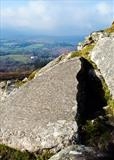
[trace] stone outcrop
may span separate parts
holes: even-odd
[[[82,125],[81,129],[82,135],[80,136],[85,136],[84,133],[87,134],[89,133],[89,139],[84,139],[91,141],[90,146],[95,145],[91,143],[95,143],[94,140],[96,141],[97,145],[104,147],[107,147],[104,149],[106,149],[104,153],[103,152],[99,152],[97,148],[96,152],[93,147],[93,149],[89,147],[82,146],[82,148],[81,149],[81,144],[78,148],[75,144],[75,146],[70,146],[61,151],[49,159],[52,160],[69,160],[69,159],[73,160],[77,159],[81,160],[85,159],[86,160],[110,159],[114,159],[113,153],[114,151],[114,120],[113,114],[114,110],[114,62],[114,35],[111,31],[113,30],[114,26],[111,26],[113,27],[107,29],[108,32],[103,31],[95,32],[91,33],[88,37],[86,37],[85,41],[79,44],[77,48],[78,52],[78,56],[80,55],[84,57],[87,59],[88,65],[91,64],[91,67],[92,65],[94,69],[90,70],[88,70],[88,77],[91,76],[91,84],[88,85],[88,89],[93,84],[94,86],[94,80],[97,79],[101,84],[101,88],[97,88],[95,89],[100,91],[99,93],[101,94],[101,98],[104,98],[104,104],[102,104],[102,109],[103,109],[97,116],[92,119],[86,119],[86,123]],[[90,45],[92,44],[96,45],[93,47],[92,51],[89,51],[89,55],[85,57],[86,56],[82,54],[83,52],[79,54],[83,49],[85,47]],[[89,106],[85,106],[86,99],[84,97],[84,103],[81,99],[80,104],[78,104],[78,107],[85,107],[86,108],[82,108],[81,113],[81,122],[83,118],[83,111],[90,107]],[[109,111],[105,112],[104,113],[104,108],[106,104],[107,103],[109,110]],[[84,91],[84,83],[81,82],[82,91],[83,93]],[[81,75],[85,74],[84,69],[87,65],[82,69]],[[110,111],[110,118],[105,120],[105,116],[108,118],[108,115]],[[103,94],[107,94],[106,92],[110,92],[110,96],[109,93],[108,94],[108,100],[107,97]],[[92,130],[96,131],[96,133],[90,133],[89,128],[92,132]],[[105,82],[107,86],[107,88],[103,88],[103,86]],[[78,92],[80,96],[87,96],[82,93],[82,94]],[[96,110],[98,106],[97,101],[98,103],[98,100],[96,100]],[[95,82],[96,87],[100,86]],[[91,117],[92,113],[90,116],[89,113],[87,118]],[[92,101],[96,99],[96,96],[94,95],[95,96]],[[84,130],[87,126],[88,130]],[[77,111],[79,115],[79,112],[80,108]],[[79,126],[81,124],[78,124],[78,128]],[[100,142],[97,142],[97,138],[98,140]],[[82,81],[81,78],[80,76],[80,80]],[[90,103],[88,100],[88,104]],[[92,105],[91,107],[95,107]],[[94,108],[93,108],[93,112],[94,112]],[[97,126],[101,126],[100,128]],[[98,111],[100,111],[99,108]],[[110,103],[111,100],[111,105]],[[102,131],[103,128],[103,133]],[[98,131],[101,130],[100,132]]]
[[[97,67],[100,71],[106,82],[106,84],[107,84],[110,91],[113,99],[114,99],[114,37],[107,37],[100,39],[96,45],[95,46],[91,53],[91,59],[97,66]]]
[[[84,47],[93,43],[97,43],[99,39],[106,37],[109,37],[109,33],[102,31],[96,31],[98,32],[94,32],[90,34],[90,35],[86,37],[84,41],[79,43],[77,47],[77,50],[82,50]]]
[[[114,82],[114,33],[114,25],[112,24],[111,28],[101,31],[91,33],[82,43],[79,43],[77,50],[67,55],[62,55],[57,58],[31,76],[35,78],[31,80],[25,80],[25,83],[18,89],[12,91],[12,87],[10,87],[10,92],[6,99],[0,103],[0,143],[1,143],[20,150],[27,150],[31,152],[39,153],[41,151],[50,150],[58,153],[49,160],[79,160],[91,160],[106,159],[110,160],[114,159],[113,152],[114,154]],[[5,84],[1,83],[1,90],[4,85]],[[83,146],[88,144],[90,147]],[[101,152],[102,149],[106,152]],[[78,143],[80,145],[73,145]],[[3,92],[1,92],[2,96]]]
[[[76,97],[77,91],[77,86],[78,82],[76,78],[77,74],[81,68],[81,64],[79,58],[73,58],[75,59],[68,60],[64,62],[61,62],[51,67],[47,70],[38,75],[31,81],[22,86],[15,94],[11,94],[3,104],[0,104],[0,142],[9,146],[23,150],[33,151],[45,149],[52,149],[55,151],[59,150],[69,145],[72,141],[72,136],[76,133],[77,129],[77,125],[75,119],[77,107]]]
[[[108,153],[104,153],[99,151],[94,150],[94,148],[92,147],[87,147],[83,145],[72,145],[68,147],[67,147],[59,152],[55,155],[50,158],[49,160],[106,160],[104,159],[108,160],[112,160],[111,158],[111,154],[109,157]]]
[[[91,148],[83,146],[79,145],[81,146],[76,145],[72,145],[68,147],[59,152],[55,155],[50,158],[49,160],[86,160],[86,155],[87,153],[90,157],[91,155],[92,154],[93,154],[91,158],[94,158],[92,157],[95,156],[95,151]],[[90,159],[92,160],[94,159]]]

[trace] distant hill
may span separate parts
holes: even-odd
[[[56,35],[58,36],[52,35],[40,35],[33,32],[25,31],[21,31],[9,29],[1,28],[0,31],[0,39],[15,40],[29,40],[27,39],[41,41],[50,43],[51,42],[64,42],[73,43],[77,44],[80,41],[82,41],[85,35],[74,35],[64,36]]]
[[[60,43],[60,38],[52,37],[48,37],[46,38],[41,36],[36,39],[26,39],[28,40],[23,39],[19,40],[20,39],[16,40],[1,39],[0,44],[0,79],[4,79],[5,77],[8,79],[7,75],[11,72],[13,76],[14,77],[10,76],[10,78],[15,78],[15,76],[14,72],[16,72],[16,79],[17,77],[17,73],[18,71],[18,76],[21,75],[22,72],[27,73],[27,74],[36,69],[42,67],[55,58],[64,53],[65,54],[76,49],[76,44],[71,42],[71,40],[68,41],[70,42],[66,42],[65,43],[64,38],[61,37],[61,41]],[[5,76],[5,72],[6,74],[6,76]],[[3,78],[3,74],[4,76],[4,78]]]

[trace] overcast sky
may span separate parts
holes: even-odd
[[[37,34],[50,35],[83,35],[95,30],[102,29],[110,25],[114,19],[114,0],[0,0],[1,5],[0,6],[0,22],[1,28],[14,30],[18,30],[23,32],[25,31],[36,32]]]

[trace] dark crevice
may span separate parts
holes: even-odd
[[[81,64],[81,69],[77,75],[76,78],[78,80],[78,84],[77,89],[78,87],[78,92],[76,96],[76,100],[78,104],[76,119],[78,126],[78,138],[76,139],[76,143],[86,145],[88,145],[88,141],[90,142],[90,137],[92,141],[93,139],[93,143],[97,143],[95,145],[97,146],[99,142],[98,142],[101,136],[106,132],[106,135],[109,131],[109,133],[114,129],[105,123],[107,120],[105,113],[105,111],[103,107],[107,105],[107,102],[104,95],[105,95],[102,84],[101,80],[99,79],[95,73],[94,69],[91,63],[85,59],[84,58],[80,58]],[[87,135],[87,130],[85,130],[85,126],[86,126],[88,121],[95,120],[97,119],[96,123],[97,125],[97,129],[96,127],[94,131],[97,133],[92,133],[93,134],[93,138],[91,135]],[[94,144],[89,144],[89,146],[94,146],[92,145]],[[113,153],[114,152],[114,148],[113,148],[110,153],[111,153],[113,149]],[[94,137],[94,134],[95,134],[96,137]]]
[[[78,84],[78,92],[76,98],[78,103],[78,107],[76,119],[77,119],[79,124],[83,125],[85,124],[87,120],[91,120],[94,119],[99,116],[102,115],[104,116],[105,114],[103,107],[107,105],[107,103],[104,97],[104,93],[103,88],[101,81],[96,75],[94,71],[94,69],[92,65],[85,59],[84,58],[80,58],[81,62],[81,69],[77,75],[77,77],[76,77],[79,83]]]

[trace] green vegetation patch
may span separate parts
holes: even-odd
[[[32,44],[23,48],[26,50],[27,48],[27,50],[32,51],[34,49],[39,49],[44,47],[44,44],[42,43],[38,43],[40,44]]]
[[[24,81],[17,79],[15,83],[16,88],[19,88],[20,87],[28,81]]]
[[[41,154],[35,157],[37,157],[36,160],[47,160],[55,154],[53,153],[48,149],[47,149],[41,153],[39,153]]]
[[[53,157],[53,153],[49,150],[48,149],[44,151],[36,153],[31,153],[27,151],[22,152],[18,150],[8,147],[2,144],[0,144],[0,160],[48,160],[52,155]]]
[[[111,132],[109,128],[108,128],[106,124],[107,120],[111,122],[112,123],[114,123],[114,100],[113,100],[109,89],[103,77],[100,79],[101,81],[104,93],[104,97],[107,103],[107,107],[105,108],[106,112],[106,114],[103,118],[102,116],[92,120],[88,120],[84,126],[83,125],[83,130],[85,133],[86,146],[87,145],[88,145],[96,147],[99,149],[103,150],[107,150],[108,149],[108,145],[111,140]],[[98,70],[97,66],[94,62],[89,59],[90,64],[91,63],[94,68]]]
[[[113,33],[114,31],[114,24],[112,24],[112,26],[104,30],[105,32],[109,33]],[[114,22],[113,21],[113,23],[114,23]]]
[[[104,97],[107,103],[107,107],[105,109],[106,113],[105,111],[106,117],[103,118],[102,116],[101,120],[99,117],[93,120],[91,120],[87,121],[84,127],[84,130],[86,134],[87,144],[92,145],[104,150],[104,149],[107,150],[107,147],[111,139],[111,131],[107,127],[106,122],[107,120],[111,122],[112,123],[114,123],[114,99],[113,101],[112,96],[108,87],[103,77],[100,79],[101,81],[104,93]],[[93,68],[98,70],[97,66],[93,61],[89,60],[89,62],[93,65],[91,66],[95,67]]]
[[[108,145],[110,140],[111,140],[109,128],[108,130],[106,124],[105,126],[105,121],[103,119],[97,118],[93,120],[88,120],[84,126],[83,127],[83,131],[85,132],[85,136],[86,142],[84,142],[88,145],[98,148],[102,150],[107,150]]]
[[[90,45],[86,45],[82,50],[78,51],[76,51],[72,52],[71,57],[72,58],[77,57],[81,56],[79,57],[83,57],[87,59],[88,59],[90,51],[94,48],[95,44],[88,44]]]
[[[32,71],[32,73],[27,77],[26,78],[26,79],[21,80],[17,79],[15,83],[15,85],[17,88],[21,87],[21,86],[29,81],[31,81],[33,78],[34,80],[34,78],[36,74],[37,72],[38,74],[38,70],[34,70],[36,71]]]
[[[35,76],[38,72],[38,70],[33,71],[29,76],[28,79],[29,81],[33,79],[34,79]],[[39,70],[40,70],[40,69],[39,68]]]
[[[76,51],[72,52],[71,57],[71,58],[78,57],[79,57],[79,56],[84,58],[88,60],[90,64],[91,63],[93,67],[93,68],[99,70],[97,67],[97,66],[91,59],[90,54],[89,56],[90,51],[94,48],[95,44],[93,43],[91,44],[90,44],[86,46],[81,50],[80,51]],[[102,77],[101,81],[103,86],[104,94],[105,92],[104,98],[106,99],[108,106],[107,110],[107,114],[109,114],[111,118],[114,117],[114,100],[113,100],[109,89],[108,88],[108,87],[104,79]],[[114,29],[114,23],[111,28],[112,29]]]
[[[10,59],[14,61],[18,61],[23,63],[27,63],[31,61],[30,57],[26,55],[21,55],[17,54],[19,55],[8,55],[0,56],[0,59],[1,61],[9,58]]]
[[[36,160],[34,155],[33,154],[26,151],[24,152],[19,151],[8,147],[4,145],[1,145],[0,143],[0,160]]]
[[[106,112],[109,118],[109,119],[113,119],[114,122],[114,100],[113,100],[109,89],[104,79],[100,80],[102,81],[103,88],[105,95],[104,96],[107,102],[108,107],[106,107]]]
[[[104,97],[106,100],[108,107],[106,107],[106,117],[98,117],[95,119],[91,120],[87,120],[85,125],[82,125],[82,131],[84,134],[85,138],[85,144],[88,145],[95,147],[98,149],[105,150],[107,150],[108,145],[111,140],[111,132],[109,128],[108,128],[106,124],[107,119],[107,117],[110,122],[114,122],[114,100],[113,100],[109,89],[105,81],[102,76],[101,82],[103,87],[104,95]],[[92,43],[82,48],[82,50],[78,51],[73,51],[70,58],[78,57],[82,57],[88,60],[89,63],[91,63],[94,69],[99,71],[96,64],[91,60],[90,53],[91,52],[95,45],[95,43]],[[111,33],[114,32],[114,24],[111,28],[110,28],[106,30]]]

